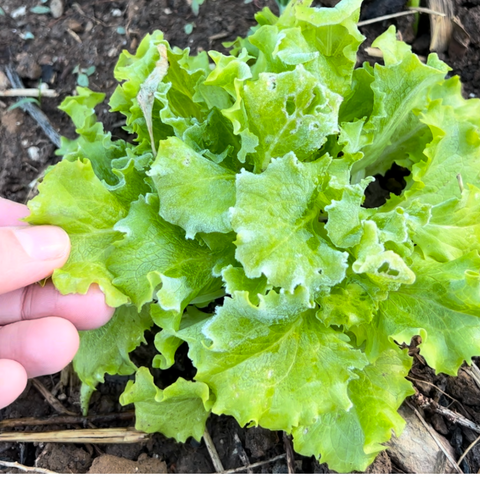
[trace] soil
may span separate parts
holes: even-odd
[[[246,35],[254,20],[254,14],[266,5],[277,12],[275,0],[254,0],[248,3],[238,0],[206,0],[195,17],[187,0],[56,0],[56,15],[33,13],[30,8],[43,4],[41,0],[4,0],[1,6],[5,15],[0,14],[0,70],[9,64],[16,70],[26,87],[36,87],[41,80],[59,93],[58,98],[42,98],[41,108],[60,135],[73,138],[74,130],[70,120],[57,107],[64,97],[74,92],[78,80],[74,68],[85,69],[95,65],[95,72],[88,77],[90,89],[105,92],[107,100],[115,87],[112,72],[119,53],[123,48],[133,52],[143,36],[156,29],[162,30],[167,40],[181,48],[190,47],[193,53],[208,49],[224,50],[221,43]],[[181,445],[156,433],[147,442],[131,444],[96,445],[0,442],[0,459],[67,473],[105,472],[146,473],[180,473],[213,472],[214,468],[205,445],[192,440]],[[55,147],[32,118],[19,108],[7,111],[15,100],[0,98],[0,196],[24,203],[31,194],[35,181],[49,165],[56,164]],[[266,460],[272,461],[252,470],[259,473],[285,473],[289,471],[285,457],[273,460],[290,448],[290,440],[280,432],[272,432],[258,428],[241,429],[232,418],[211,416],[207,426],[225,469],[242,467],[246,457],[250,463]],[[458,21],[457,42],[440,56],[453,68],[451,74],[462,77],[465,97],[480,96],[480,0],[454,0]],[[476,423],[480,423],[480,390],[464,369],[456,378],[435,374],[412,348],[415,362],[410,375],[419,393],[460,413]],[[118,398],[129,378],[109,376],[92,398],[91,415],[104,415],[87,423],[98,428],[131,427],[134,420],[122,418]],[[375,23],[360,29],[367,38],[358,59],[372,62],[379,60],[368,55],[365,48],[392,23],[396,24],[403,37],[421,57],[429,54],[430,34],[428,16],[422,16],[415,34],[411,16]],[[22,418],[51,419],[59,414],[57,405],[47,400],[31,382],[25,392],[15,403],[0,412],[0,420]],[[472,430],[457,425],[436,414],[424,413],[426,422],[453,445],[458,458],[477,437]],[[78,387],[66,384],[58,374],[39,379],[63,407],[79,415]],[[372,0],[364,2],[362,20],[400,11],[404,8],[405,0]],[[305,458],[295,454],[289,468],[297,472],[328,473],[328,467],[312,458]],[[106,103],[96,110],[99,118],[114,136],[123,136],[119,116],[109,113]],[[389,458],[388,451],[381,454],[368,471],[374,473],[402,472],[402,468]],[[24,427],[15,427],[15,431],[47,431],[85,427],[74,422],[70,421],[44,426],[35,425],[33,420]],[[472,448],[460,466],[466,472],[477,472],[480,467],[480,444]],[[387,183],[402,181],[402,171],[384,180],[385,189],[393,191]],[[0,71],[0,90],[4,88],[4,77]],[[4,469],[0,472],[19,473],[18,469]],[[331,6],[337,2],[324,0],[323,5]]]

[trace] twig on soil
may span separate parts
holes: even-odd
[[[467,417],[469,415],[464,406],[456,399],[450,395],[448,394],[436,385],[430,382],[413,377],[409,376],[406,376],[406,379],[410,380],[415,383],[416,382],[418,382],[426,384],[435,388],[436,389],[443,395],[451,400],[450,405],[449,403],[448,408],[455,404],[464,412],[464,416]],[[416,391],[418,395],[418,393],[420,392]]]
[[[450,42],[452,38],[453,27],[452,20],[454,16],[454,6],[452,0],[427,0],[428,7],[444,13],[444,18],[430,16],[430,20],[431,40],[429,49],[438,53],[442,53],[448,50]]]
[[[66,29],[66,30],[69,35],[78,43],[81,44],[83,43],[79,35],[69,28]]]
[[[461,456],[457,462],[458,465],[460,466],[460,465],[466,456],[470,451],[480,440],[480,436],[473,441]]]
[[[437,437],[437,435],[433,429],[426,422],[415,407],[411,405],[407,400],[406,403],[419,419],[423,425],[429,433],[437,445],[442,451],[453,467],[457,472],[462,474],[464,473],[457,464],[455,460],[451,456],[445,449],[441,442]]]
[[[247,473],[249,474],[253,474],[253,472],[250,467],[249,469],[250,463],[249,459],[244,449],[241,441],[237,433],[235,431],[234,435],[234,439],[235,449],[236,450],[238,454],[240,459],[245,467],[247,467]]]
[[[224,31],[216,34],[214,34],[208,37],[210,43],[214,42],[213,41],[222,39],[227,37],[231,34],[229,32],[225,31]]]
[[[287,463],[288,472],[289,474],[293,474],[295,473],[295,469],[294,456],[293,448],[290,437],[284,432],[283,433],[283,441],[286,453]]]
[[[221,472],[224,474],[231,474],[241,472],[246,470],[250,468],[254,468],[265,465],[269,463],[272,463],[278,460],[286,458],[286,454],[281,454],[277,456],[270,459],[254,463],[249,465],[248,467],[246,466],[228,470]]]
[[[439,387],[436,385],[430,382],[416,378],[417,377],[406,376],[405,378],[413,382],[418,382],[423,383],[435,388],[436,389],[443,395],[444,395],[449,398],[452,402],[451,401],[450,405],[454,403],[455,402],[459,402],[456,399],[448,394]]]
[[[101,25],[105,27],[111,27],[115,25],[109,25],[102,21],[96,18],[94,15],[91,17],[84,12],[78,3],[76,3],[76,2],[72,4],[72,6],[78,13],[86,18],[91,21]]]
[[[80,389],[81,382],[73,368],[73,364],[71,363],[61,370],[60,374],[60,378],[57,384],[51,390],[53,395],[57,397],[58,391],[67,392],[67,395],[71,397],[75,395]]]
[[[409,7],[408,11],[397,12],[397,13],[386,15],[371,19],[359,22],[357,24],[358,27],[362,27],[371,24],[403,16],[410,15],[418,13],[425,13],[442,17],[444,17],[446,13],[439,12],[428,8],[418,7]]]
[[[207,429],[205,429],[203,436],[204,441],[216,472],[219,473],[224,473],[225,471],[219,456],[212,439]]]
[[[466,427],[480,434],[480,426],[477,424],[466,418],[462,415],[447,408],[442,406],[433,400],[425,397],[418,392],[414,397],[415,401],[419,407],[423,409],[427,409],[435,413],[437,413],[443,416],[453,423]]]
[[[0,434],[0,442],[32,442],[55,443],[88,443],[92,444],[135,443],[146,441],[151,435],[128,428],[105,428],[102,429],[68,430],[48,432],[12,432]]]
[[[18,107],[29,113],[32,118],[37,122],[47,136],[55,146],[60,147],[61,145],[60,136],[54,128],[45,114],[37,106],[32,103],[24,103]],[[13,88],[23,89],[24,86],[19,76],[10,66],[6,66],[5,69],[7,76]]]
[[[32,417],[7,419],[0,422],[0,430],[7,428],[13,428],[30,426],[53,425],[65,424],[68,425],[100,422],[123,421],[132,420],[135,416],[133,410],[124,412],[109,414],[102,414],[86,416],[58,416],[42,419]]]
[[[470,375],[475,382],[478,388],[479,387],[480,389],[480,370],[475,363],[472,362],[472,364],[470,368],[468,368],[464,369],[468,375]]]
[[[408,9],[414,12],[423,13],[442,17],[447,15],[443,12],[435,9],[422,7],[415,7],[411,6],[413,7],[408,7]]]
[[[13,88],[15,89],[4,90],[0,90],[0,97],[15,97],[19,96],[30,97],[56,97],[59,95],[55,90],[51,89],[24,88],[23,88]]]
[[[44,468],[36,467],[31,467],[23,465],[17,462],[12,462],[4,461],[0,460],[0,466],[8,468],[14,468],[30,473],[53,474],[58,474],[57,472],[49,470]]]
[[[33,385],[45,399],[54,410],[61,414],[72,416],[77,416],[76,413],[70,411],[59,402],[48,390],[39,380],[35,378],[31,380]]]

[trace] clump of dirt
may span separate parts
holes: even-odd
[[[149,457],[145,454],[141,454],[137,461],[129,460],[110,455],[102,455],[96,458],[88,472],[90,474],[157,474],[168,473],[166,464],[158,459]]]

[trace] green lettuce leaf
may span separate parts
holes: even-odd
[[[182,229],[165,221],[158,213],[159,209],[158,197],[151,194],[133,203],[127,216],[115,224],[115,231],[125,233],[124,238],[116,244],[115,253],[108,258],[108,268],[115,277],[113,283],[127,293],[138,308],[153,300],[155,292],[162,307],[166,310],[174,310],[178,313],[206,287],[211,287],[214,291],[218,290],[218,282],[211,275],[218,257],[206,246],[202,246],[194,240],[186,240]],[[157,288],[161,283],[161,287],[157,293]]]
[[[316,300],[320,307],[317,316],[326,326],[335,325],[340,326],[344,325],[349,329],[359,324],[371,322],[377,311],[379,302],[385,299],[386,295],[385,290],[376,285],[365,275],[357,275],[352,272],[348,272],[347,278],[341,284],[334,286],[327,295],[320,295]]]
[[[176,135],[180,136],[189,120],[194,118],[199,121],[202,120],[206,110],[203,97],[197,90],[197,84],[203,81],[210,72],[208,55],[204,51],[196,57],[189,57],[189,49],[182,50],[177,48],[167,48],[169,68],[165,80],[165,84],[169,86],[166,97],[160,91],[157,96],[165,107],[161,110],[161,117],[163,122],[170,125],[174,128]]]
[[[72,162],[63,161],[49,171],[39,187],[39,195],[30,201],[28,205],[31,213],[27,220],[32,224],[48,224],[60,226],[69,234],[72,246],[68,262],[61,268],[54,271],[52,279],[56,287],[62,294],[77,293],[85,294],[92,283],[97,283],[105,294],[107,303],[111,306],[117,307],[128,302],[128,297],[120,290],[113,285],[114,276],[106,265],[109,254],[114,250],[113,243],[121,238],[122,234],[114,230],[114,225],[128,213],[125,207],[94,174],[91,164],[88,160]]]
[[[357,51],[364,38],[357,28],[360,12],[361,0],[345,0],[339,3],[333,8],[309,8],[313,1],[309,0],[305,2],[293,2],[291,7],[295,12],[295,16],[308,45],[318,51],[320,55],[311,63],[308,69],[319,77],[319,80],[331,90],[340,94],[345,95],[349,91],[353,72],[357,59]],[[289,18],[287,13],[280,18],[279,25]]]
[[[80,334],[81,339],[79,351],[74,359],[74,368],[82,382],[93,388],[99,383],[104,383],[104,374],[115,375],[129,375],[135,372],[137,368],[130,359],[128,354],[145,341],[144,332],[150,329],[153,323],[146,307],[139,313],[133,306],[122,306],[116,310],[112,319],[105,325],[95,330],[82,332]]]
[[[161,142],[158,155],[149,172],[153,180],[160,198],[160,214],[166,221],[182,227],[186,232],[186,239],[193,239],[198,232],[210,233],[214,232],[229,233],[232,229],[229,217],[229,208],[235,204],[235,172],[213,162],[201,156],[179,139],[175,137],[171,137]]]
[[[182,315],[172,316],[170,312],[163,311],[157,304],[151,304],[151,314],[156,324],[163,329],[155,335],[155,347],[159,353],[153,360],[153,367],[165,370],[174,365],[175,361],[175,354],[180,345],[185,342],[177,335],[177,331],[188,328],[198,323],[203,321],[212,315],[203,312],[192,306],[187,307]]]
[[[273,157],[281,157],[291,151],[302,161],[321,147],[328,135],[338,133],[338,114],[341,97],[320,84],[314,75],[306,71],[302,65],[298,65],[293,71],[278,73],[261,73],[257,81],[246,80],[243,84],[236,83],[238,99],[235,105],[222,113],[236,126],[235,133],[244,132],[255,149],[255,153],[249,149],[251,159],[258,171],[264,171]]]
[[[413,238],[417,246],[417,250],[421,252],[423,256],[431,258],[439,262],[447,262],[455,259],[473,250],[477,250],[480,243],[480,189],[471,184],[462,191],[461,198],[453,198],[437,205],[431,209],[430,217],[428,223],[420,228],[416,228]]]
[[[477,250],[454,260],[442,263],[416,258],[413,267],[416,278],[414,285],[404,285],[398,291],[390,292],[387,300],[380,304],[376,319],[365,328],[363,335],[367,345],[366,352],[373,361],[382,351],[391,346],[392,339],[399,343],[409,344],[413,336],[418,335],[422,336],[421,352],[428,363],[438,373],[456,374],[463,361],[469,362],[472,356],[480,355],[480,331],[479,327],[480,307],[480,258]]]
[[[179,331],[178,335],[189,343],[189,354],[197,370],[195,379],[206,383],[215,394],[216,400],[212,408],[213,413],[233,415],[242,426],[250,422],[271,429],[283,429],[287,431],[300,424],[310,424],[320,414],[338,408],[347,410],[352,406],[347,391],[348,382],[356,377],[353,368],[361,369],[367,363],[363,353],[352,348],[346,336],[322,325],[316,318],[305,289],[299,288],[292,294],[277,294],[273,291],[261,298],[258,306],[250,303],[247,292],[237,292],[218,309],[214,317],[189,329]],[[335,376],[329,373],[335,368]]]
[[[241,148],[240,140],[233,132],[233,127],[230,121],[224,117],[218,109],[214,107],[202,123],[195,123],[186,130],[183,136],[184,142],[199,154],[228,169],[237,172],[241,167],[241,163],[237,157]]]
[[[155,385],[152,376],[146,367],[141,367],[137,373],[135,383],[129,382],[120,400],[123,405],[134,403],[136,411],[136,429],[149,433],[159,432],[180,442],[185,442],[190,436],[199,442],[203,435],[206,421],[209,415],[212,401],[211,395],[207,386],[200,382],[189,382],[180,378],[173,384],[162,390]]]
[[[480,179],[475,164],[480,152],[480,128],[467,120],[458,117],[453,107],[446,105],[442,105],[442,100],[433,100],[422,114],[421,119],[430,129],[434,138],[425,151],[427,159],[414,165],[412,171],[412,178],[414,183],[405,195],[409,199],[420,198],[423,204],[437,205],[453,197],[460,198],[462,192],[458,176],[464,180],[480,188]]]
[[[394,289],[398,288],[401,284],[413,284],[415,281],[415,274],[407,264],[403,258],[393,250],[386,250],[384,245],[381,241],[381,233],[374,222],[370,220],[363,223],[363,235],[358,247],[355,248],[355,253],[356,259],[352,266],[353,271],[358,274],[366,273],[368,277],[376,283],[383,286]]]
[[[342,185],[342,196],[340,200],[333,200],[324,209],[328,215],[328,221],[326,227],[329,237],[336,246],[342,248],[348,248],[358,244],[361,240],[363,232],[363,220],[367,218],[367,209],[361,208],[364,198],[364,190],[373,178],[369,177],[356,185]]]
[[[249,292],[249,297],[251,302],[254,303],[257,301],[257,294],[265,295],[270,286],[268,285],[267,278],[263,275],[257,278],[249,278],[247,277],[243,268],[230,265],[223,269],[221,273],[225,286],[226,293],[231,295],[235,292],[240,291],[245,291]]]
[[[115,185],[119,180],[112,170],[111,161],[125,155],[126,144],[123,140],[111,141],[111,132],[105,132],[102,124],[97,121],[94,108],[104,100],[105,95],[93,92],[87,88],[77,87],[78,96],[68,97],[62,102],[59,108],[69,115],[73,122],[79,135],[78,139],[70,140],[64,137],[61,138],[61,147],[56,153],[71,161],[87,158],[91,161],[96,176],[111,185]]]
[[[382,153],[389,144],[395,132],[402,124],[414,108],[422,108],[426,104],[428,91],[436,83],[442,81],[449,69],[446,65],[439,61],[435,54],[430,55],[427,65],[423,64],[416,55],[412,54],[409,46],[396,40],[394,27],[390,27],[386,32],[376,39],[372,45],[381,49],[385,60],[385,66],[376,64],[374,70],[375,79],[371,84],[371,88],[374,93],[373,111],[364,129],[364,145],[362,149],[365,157],[354,166],[353,175],[355,179],[366,169],[366,173],[370,174],[384,171],[391,165],[385,165]]]
[[[256,16],[260,26],[246,39],[238,41],[239,48],[243,48],[257,59],[252,69],[255,79],[262,72],[280,72],[290,70],[292,66],[303,64],[306,69],[318,78],[319,82],[326,86],[332,91],[343,95],[349,91],[352,74],[355,66],[357,49],[364,39],[357,27],[359,17],[361,0],[343,0],[334,8],[310,8],[312,0],[304,2],[292,2],[287,6],[286,13],[279,18],[266,9]]]
[[[293,430],[295,451],[307,456],[322,454],[319,461],[328,463],[329,467],[340,473],[366,469],[380,451],[386,448],[382,444],[390,439],[393,429],[398,437],[402,432],[405,422],[397,411],[404,399],[415,392],[412,385],[404,378],[408,373],[412,362],[406,351],[402,352],[390,349],[383,352],[376,362],[366,366],[363,370],[358,372],[358,378],[352,380],[348,386],[348,394],[354,406],[346,411],[340,410],[318,416],[318,420],[311,425],[298,427]],[[375,411],[375,415],[365,413]]]
[[[257,174],[244,171],[237,176],[237,201],[232,210],[232,225],[237,234],[236,258],[243,266],[248,278],[260,277],[263,273],[272,285],[291,291],[299,284],[316,291],[323,285],[333,285],[340,282],[345,276],[347,254],[334,249],[327,242],[318,232],[320,228],[317,216],[319,211],[318,192],[317,188],[326,169],[329,158],[325,157],[316,162],[301,164],[292,153],[282,158],[273,160],[265,172]]]
[[[209,74],[204,83],[205,86],[215,86],[224,90],[231,98],[230,104],[236,97],[235,82],[247,80],[252,76],[250,68],[247,62],[252,58],[247,52],[246,50],[242,50],[238,56],[227,56],[215,51],[210,51],[209,54],[215,64],[213,71]],[[226,104],[224,108],[228,107]]]
[[[369,117],[372,113],[374,101],[374,94],[371,85],[375,78],[374,70],[369,63],[365,62],[362,67],[354,70],[352,76],[352,82],[348,94],[346,94],[341,106],[339,114],[340,122],[346,125],[356,120]]]
[[[116,310],[112,319],[105,325],[96,330],[80,332],[80,346],[73,362],[74,369],[82,383],[81,398],[82,411],[85,416],[88,411],[89,400],[98,383],[103,383],[105,374],[116,375],[130,375],[138,369],[130,359],[128,354],[145,341],[144,332],[150,329],[153,323],[147,308],[139,312],[130,306],[122,306]]]

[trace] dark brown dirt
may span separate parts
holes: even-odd
[[[246,35],[254,20],[254,13],[267,5],[276,10],[274,0],[255,0],[246,4],[241,0],[206,0],[196,18],[185,0],[65,0],[60,18],[32,13],[29,9],[40,3],[35,0],[4,0],[1,6],[7,15],[0,15],[0,68],[10,64],[16,69],[26,86],[37,86],[41,79],[60,94],[58,98],[43,98],[41,107],[61,136],[74,137],[74,130],[69,120],[57,107],[64,97],[74,92],[77,80],[74,68],[97,67],[89,78],[90,88],[110,95],[115,87],[112,71],[121,49],[134,51],[140,39],[149,32],[160,28],[172,44],[183,48],[189,46],[193,53],[210,49],[222,50],[222,42]],[[214,472],[213,466],[205,446],[192,440],[183,445],[155,434],[151,439],[142,444],[93,446],[87,445],[0,443],[0,459],[67,473],[84,473],[108,466],[113,456],[125,459],[125,469],[146,468],[161,471],[165,464],[169,473]],[[32,119],[20,109],[7,111],[13,100],[0,99],[0,195],[19,202],[26,201],[34,182],[48,166],[60,160],[54,154],[55,148]],[[212,416],[207,426],[226,469],[243,466],[238,452],[243,449],[251,463],[273,458],[286,452],[282,432],[270,432],[259,428],[241,429],[232,418]],[[417,358],[411,373],[416,388],[424,395],[480,424],[480,391],[469,375],[462,371],[458,377],[438,376]],[[459,74],[463,80],[465,96],[480,96],[480,0],[455,0],[456,13],[469,38],[469,45],[459,54],[457,49],[440,55],[453,68],[452,75]],[[16,402],[0,412],[0,420],[28,417],[39,419],[52,417],[57,414],[31,384]],[[118,399],[128,379],[116,376],[107,380],[92,397],[91,414],[121,412]],[[478,436],[470,430],[453,424],[438,415],[426,412],[427,421],[451,442],[459,456]],[[412,29],[412,17],[393,21],[418,55],[427,56],[430,39],[428,19],[423,15],[416,35]],[[59,374],[40,379],[70,411],[79,412],[78,390],[58,385]],[[365,2],[362,19],[402,10],[405,0],[371,0]],[[361,29],[367,38],[358,60],[376,61],[363,50],[393,22],[383,21]],[[329,473],[328,468],[315,460],[295,455],[294,464],[296,472]],[[372,473],[402,472],[391,460],[386,452],[381,454],[368,471]],[[97,109],[99,118],[115,136],[123,135],[117,125],[120,118],[108,112],[106,104]],[[462,465],[463,471],[476,472],[480,469],[480,444],[470,451]],[[255,469],[258,473],[288,473],[284,458]],[[84,427],[67,423],[62,425],[21,427],[18,431],[34,431]],[[94,427],[130,427],[133,421],[95,422]],[[193,24],[192,34],[185,34],[186,24]],[[333,6],[337,0],[324,0],[323,5]],[[23,5],[27,12],[13,18]],[[19,473],[16,469],[4,469],[0,472]],[[24,39],[27,32],[33,33],[34,39]]]

